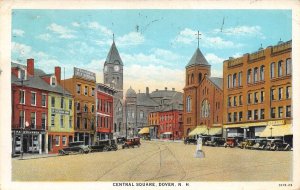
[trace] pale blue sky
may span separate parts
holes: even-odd
[[[236,57],[246,53],[256,51],[260,46],[264,47],[277,44],[278,40],[286,41],[291,40],[292,22],[290,10],[13,10],[12,33],[12,60],[25,64],[26,58],[35,58],[37,67],[48,73],[53,72],[55,66],[65,67],[66,78],[72,77],[74,66],[96,72],[99,82],[103,82],[102,73],[103,64],[112,42],[112,33],[114,33],[116,44],[124,64],[124,88],[127,89],[130,85],[136,90],[145,91],[145,87],[149,86],[150,90],[161,89],[166,86],[170,88],[174,87],[178,90],[182,90],[184,83],[184,75],[185,67],[197,47],[196,33],[199,29],[201,34],[200,49],[212,67],[212,76],[222,76],[222,62],[230,56]]]

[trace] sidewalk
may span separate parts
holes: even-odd
[[[44,154],[46,153],[40,154],[32,154],[26,153],[24,154],[23,155],[23,159],[21,159],[21,155],[17,155],[16,157],[12,157],[12,159],[24,160],[35,159],[43,158],[54,157],[58,156],[58,154]]]

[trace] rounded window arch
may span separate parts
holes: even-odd
[[[227,84],[228,88],[231,88],[231,75],[228,75],[227,78]]]
[[[260,68],[260,80],[263,80],[261,81],[265,80],[265,73],[264,75],[265,70],[265,66],[263,64]]]
[[[251,83],[251,78],[252,70],[250,69],[248,69],[247,74],[247,83]]]
[[[286,61],[286,75],[290,75],[292,72],[292,62],[291,58],[288,58]]]
[[[283,62],[281,59],[278,63],[278,77],[282,76],[283,74]]]
[[[270,72],[271,78],[274,78],[275,76],[275,63],[273,62],[271,63]]]
[[[191,112],[191,98],[189,95],[186,99],[186,108],[187,112]]]
[[[258,80],[258,69],[256,66],[254,69],[254,74],[253,78],[254,80],[252,81],[257,82]]]
[[[234,72],[232,80],[233,86],[234,88],[236,85],[237,74],[235,73]]]
[[[202,79],[202,73],[199,73],[198,76],[198,83],[200,83]]]
[[[204,118],[208,118],[210,114],[210,105],[208,100],[206,99],[202,101],[201,108],[201,117]]]
[[[191,82],[193,85],[194,81],[194,74],[192,72],[191,78]]]

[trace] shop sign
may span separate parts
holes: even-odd
[[[278,120],[274,121],[268,121],[268,125],[284,125],[285,124],[285,120]]]
[[[70,115],[70,111],[68,110],[64,110],[53,108],[51,108],[51,112],[55,114],[68,115]]]
[[[74,76],[82,78],[87,80],[96,81],[96,74],[92,72],[82,69],[81,69],[74,67]]]
[[[23,131],[23,134],[45,134],[45,132],[37,131]],[[21,134],[21,130],[16,130],[16,134]]]

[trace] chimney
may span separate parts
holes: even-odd
[[[61,82],[61,67],[57,66],[55,68],[55,76],[58,84],[62,83]]]
[[[31,59],[27,59],[27,74],[32,75],[30,76],[34,76],[34,59],[30,58]]]
[[[149,87],[146,87],[146,95],[149,95]]]
[[[165,91],[167,91],[167,87],[165,87]]]
[[[172,88],[172,91],[175,91],[175,88]]]

